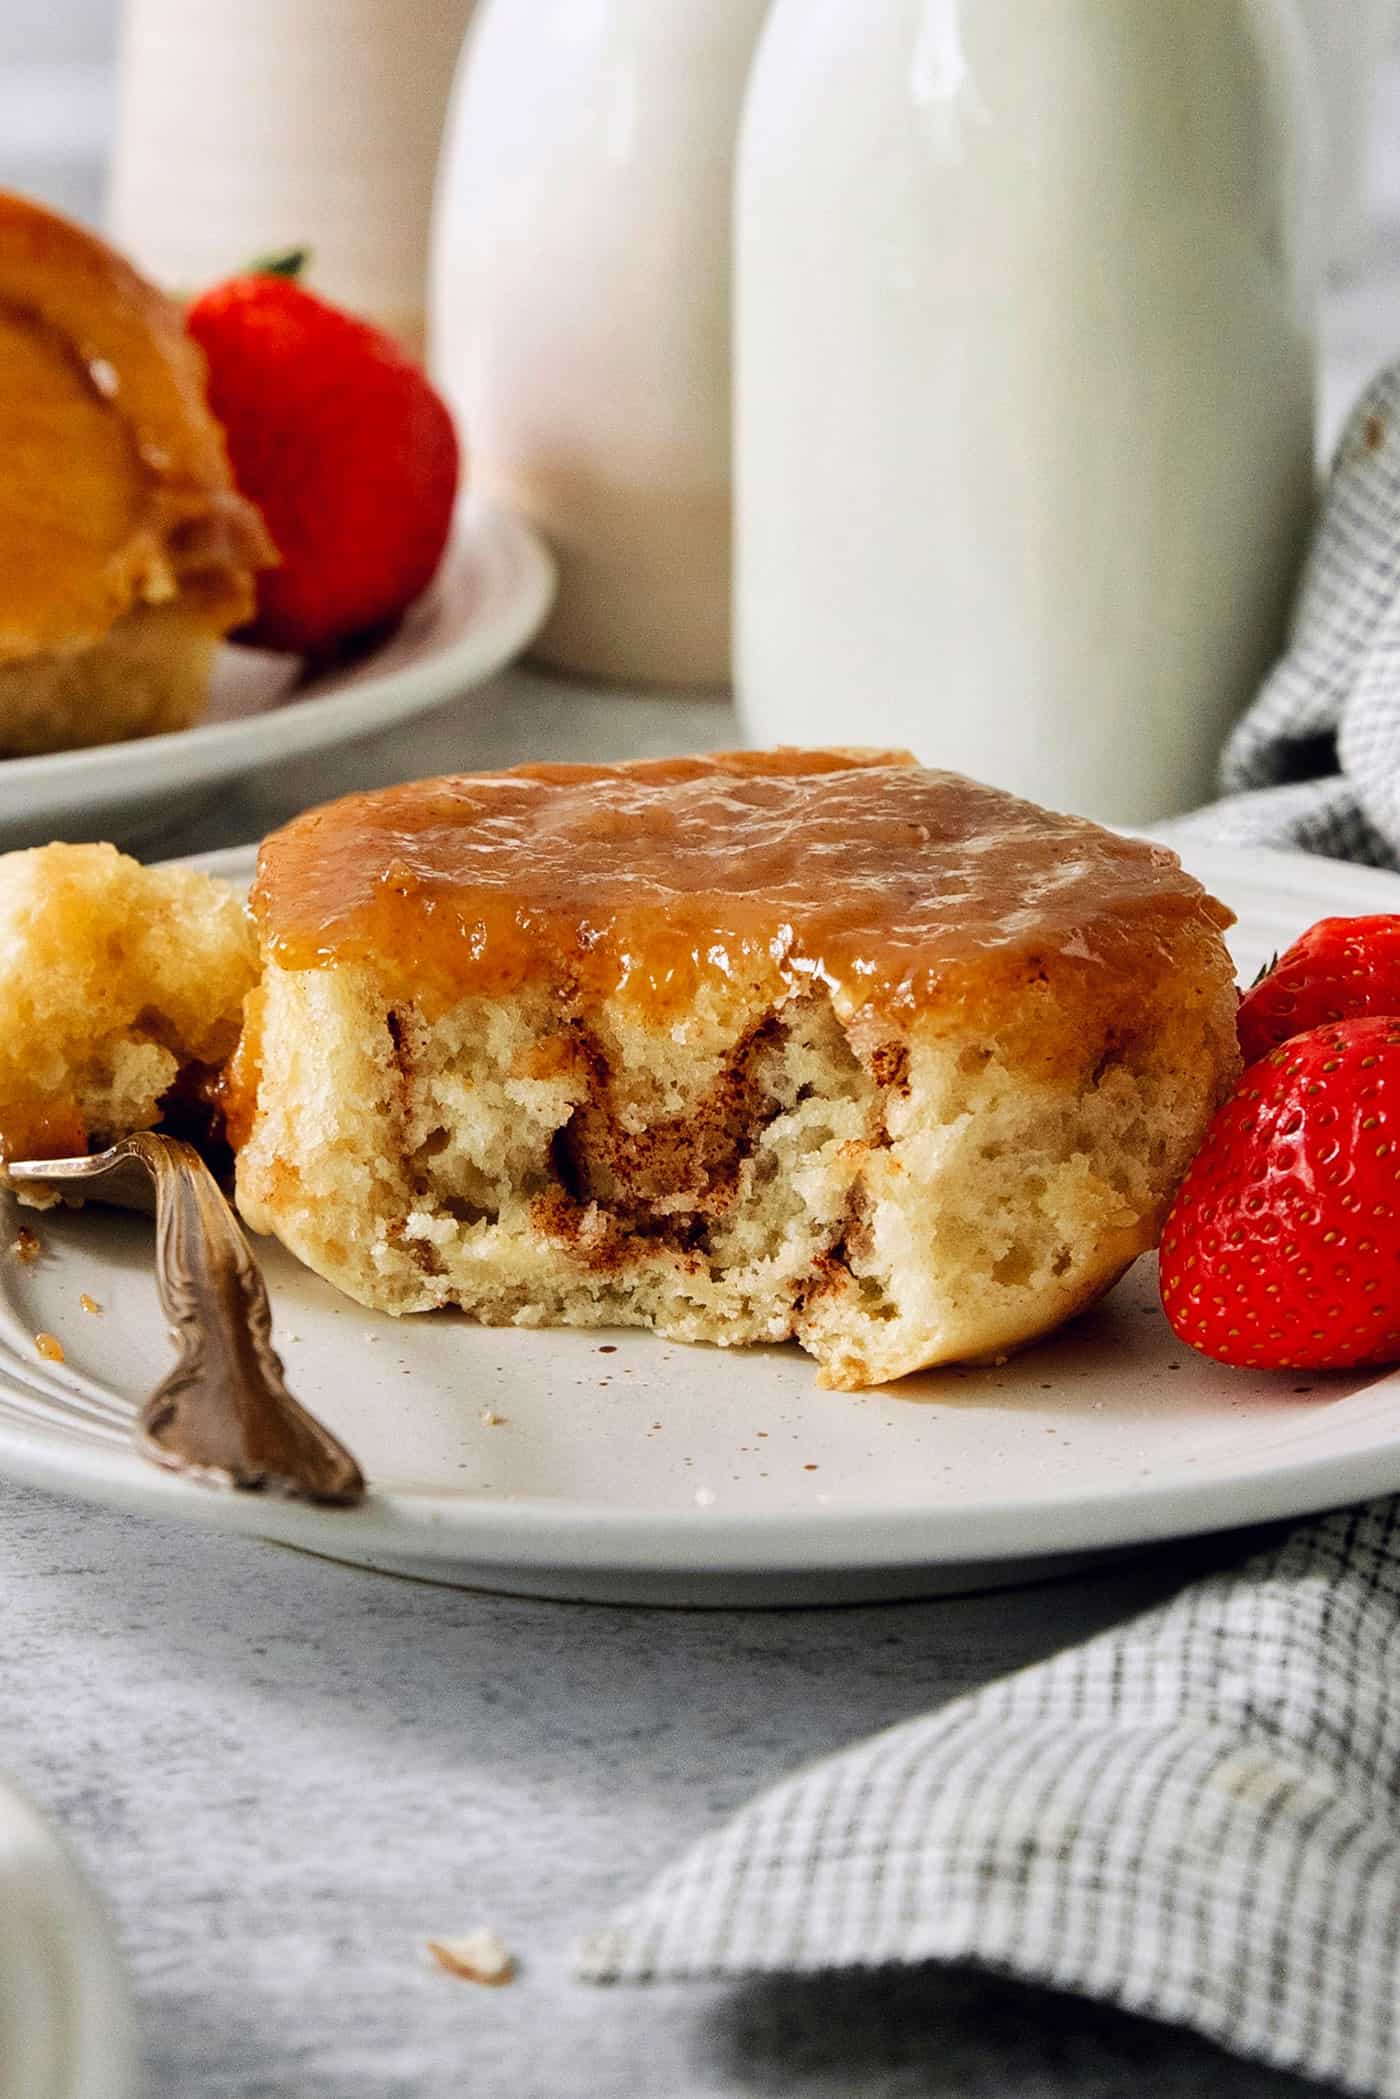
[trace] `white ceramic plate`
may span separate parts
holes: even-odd
[[[460,509],[452,541],[432,587],[381,645],[353,663],[300,685],[297,659],[229,646],[219,653],[209,716],[202,724],[182,732],[88,749],[0,761],[0,848],[99,834],[130,842],[162,826],[226,779],[346,743],[421,713],[481,684],[523,650],[544,621],[554,590],[553,561],[532,529],[517,516],[468,498]]]
[[[128,1447],[132,1411],[169,1361],[149,1273],[148,1226],[92,1211],[40,1220],[45,1256],[31,1267],[0,1259],[0,1471],[47,1487],[279,1539],[324,1554],[446,1581],[567,1597],[678,1603],[815,1601],[928,1593],[1008,1579],[1047,1559],[1285,1517],[1400,1488],[1400,1376],[1275,1377],[1222,1370],[1178,1347],[1157,1310],[1152,1263],[1146,1262],[1090,1317],[998,1370],[930,1373],[864,1396],[820,1391],[795,1348],[728,1353],[669,1344],[648,1335],[478,1330],[450,1314],[398,1322],[364,1313],[267,1242],[262,1248],[291,1385],[357,1452],[375,1491],[364,1509],[341,1514],[211,1493],[149,1468]],[[1246,973],[1324,913],[1400,908],[1400,878],[1318,860],[1250,851],[1191,849],[1192,866],[1239,911],[1237,958]],[[39,1360],[32,1336],[57,1333],[68,1354],[62,1368]],[[223,873],[246,873],[247,857],[220,856]],[[99,1316],[80,1309],[84,1291],[103,1306]]]
[[[0,1780],[0,2089],[7,2099],[126,2099],[134,2088],[134,2028],[121,1966],[107,1921],[66,1848],[30,1803]]]

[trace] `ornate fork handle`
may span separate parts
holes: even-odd
[[[136,1444],[151,1460],[206,1483],[341,1506],[354,1505],[365,1495],[364,1479],[354,1458],[289,1392],[272,1342],[270,1306],[260,1272],[233,1214],[201,1157],[188,1143],[153,1133],[139,1133],[90,1158],[9,1164],[9,1177],[61,1189],[81,1186],[86,1195],[156,1214],[156,1283],[179,1353],[177,1364],[146,1401],[135,1428]]]

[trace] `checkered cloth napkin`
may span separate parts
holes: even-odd
[[[880,1734],[783,1782],[693,1849],[582,1948],[580,1974],[599,1983],[965,1960],[1194,2028],[1244,2055],[1385,2099],[1400,2099],[1400,1503],[1388,1501],[1312,1524],[1239,1569],[1191,1586],[1170,1604],[928,1715]]]
[[[1192,1586],[1167,1606],[791,1777],[693,1849],[583,1947],[579,1973],[597,1982],[815,1971],[934,1960],[970,1962],[1191,2027],[1245,2056],[1383,2099],[1400,2099],[1400,1500],[1312,1523],[1235,1571]],[[1231,741],[1222,769],[1227,798],[1189,821],[1199,834],[1390,863],[1400,862],[1400,366],[1368,390],[1343,437],[1301,590],[1290,649]]]
[[[1297,601],[1289,649],[1227,744],[1220,773],[1225,799],[1172,826],[1174,837],[1194,835],[1228,842],[1293,848],[1383,866],[1400,865],[1400,364],[1387,368],[1363,394],[1341,437]]]

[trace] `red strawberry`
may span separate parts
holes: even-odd
[[[1246,1071],[1234,1096],[1219,1110],[1168,1214],[1161,1248],[1161,1293],[1167,1317],[1181,1340],[1221,1362],[1263,1368],[1336,1369],[1400,1359],[1400,1019],[1365,1016],[1298,1034]]]
[[[207,359],[209,404],[224,428],[236,483],[262,512],[282,561],[258,576],[256,617],[236,638],[275,649],[318,655],[393,622],[429,583],[442,557],[450,525],[459,471],[458,445],[450,414],[423,374],[385,334],[323,301],[285,276],[254,274],[233,279],[207,292],[188,310],[188,327]]]
[[[1400,1015],[1400,914],[1323,919],[1298,939],[1243,996],[1238,1015],[1239,1044],[1247,1066],[1292,1036],[1323,1024],[1361,1015]]]

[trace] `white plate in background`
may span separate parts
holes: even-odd
[[[7,2099],[127,2099],[134,2089],[135,2049],[134,2026],[122,1968],[108,1922],[68,1850],[30,1802],[0,1780],[0,2089]]]
[[[362,1311],[269,1242],[259,1242],[291,1386],[357,1453],[374,1490],[363,1509],[338,1513],[209,1492],[147,1466],[129,1446],[131,1416],[170,1361],[151,1279],[149,1225],[97,1210],[38,1218],[45,1256],[31,1266],[0,1258],[0,1473],[100,1501],[279,1539],[323,1554],[463,1585],[582,1599],[697,1604],[831,1601],[937,1593],[1013,1579],[1058,1557],[1231,1528],[1400,1490],[1400,1375],[1280,1376],[1228,1371],[1181,1348],[1160,1316],[1148,1261],[1088,1317],[998,1369],[931,1372],[864,1395],[818,1390],[810,1361],[793,1347],[729,1352],[669,1343],[646,1334],[477,1329],[450,1313],[397,1322]],[[1302,856],[1190,846],[1188,863],[1240,913],[1234,948],[1245,977],[1319,915],[1400,907],[1400,877]],[[63,1367],[39,1360],[32,1337],[55,1332],[68,1352]],[[220,872],[247,875],[249,856],[220,855]],[[99,1317],[80,1308],[84,1291],[103,1306]]]
[[[554,595],[554,563],[533,529],[517,516],[468,497],[459,510],[451,541],[435,581],[391,635],[365,655],[299,686],[299,659],[226,645],[219,652],[209,715],[194,727],[179,732],[83,749],[0,761],[0,850],[62,838],[112,837],[124,844],[170,825],[184,805],[207,796],[220,782],[368,736],[446,702],[483,683],[521,652],[538,632]]]

